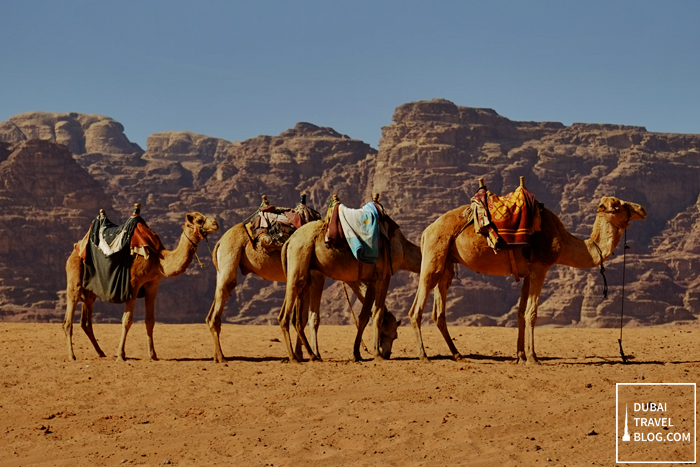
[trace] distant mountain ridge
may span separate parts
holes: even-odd
[[[107,117],[72,113],[27,112],[0,123],[0,202],[3,206],[0,242],[0,320],[61,320],[64,312],[64,264],[73,243],[80,239],[101,207],[115,222],[121,222],[130,212],[132,203],[142,203],[142,215],[169,248],[176,243],[184,213],[194,210],[215,216],[226,229],[245,218],[257,207],[264,193],[274,205],[293,205],[302,191],[309,193],[310,203],[321,212],[334,192],[349,206],[359,206],[380,191],[383,204],[411,241],[419,243],[422,230],[445,211],[469,202],[482,176],[492,191],[504,194],[516,188],[519,176],[525,176],[528,189],[563,221],[569,231],[582,238],[589,237],[599,199],[606,194],[642,204],[650,216],[643,222],[634,222],[628,233],[625,315],[636,323],[647,324],[695,320],[700,313],[700,135],[652,133],[641,127],[622,125],[511,121],[492,110],[463,107],[442,99],[404,104],[395,110],[392,124],[383,128],[378,151],[333,129],[302,122],[277,136],[261,136],[237,143],[188,132],[164,132],[149,136],[146,151],[128,140],[121,124]],[[602,279],[597,269],[585,270],[557,267],[550,272],[541,297],[538,324],[610,326],[619,325],[622,246],[605,265],[610,286],[609,299],[602,299]],[[520,286],[512,277],[484,277],[460,267],[448,296],[448,321],[479,325],[514,325]],[[155,318],[167,322],[203,322],[213,298],[215,271],[209,259],[204,270],[193,264],[183,276],[162,281]],[[283,285],[242,276],[223,318],[237,323],[275,323],[284,292]],[[405,316],[416,292],[417,276],[401,271],[393,280],[387,306],[399,316]],[[350,323],[347,303],[339,286],[327,280],[321,319],[327,323]],[[124,307],[101,303],[96,305],[97,320],[119,320]],[[30,243],[9,240],[19,237],[32,239]],[[200,247],[200,256],[206,258],[209,252]]]

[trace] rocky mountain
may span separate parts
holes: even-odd
[[[625,315],[628,322],[647,324],[694,320],[700,315],[700,135],[661,134],[623,125],[511,121],[492,110],[461,107],[443,99],[404,104],[396,109],[391,126],[383,127],[379,150],[330,129],[303,122],[277,136],[260,136],[238,143],[186,132],[169,132],[150,135],[145,152],[125,136],[123,125],[105,116],[30,112],[0,123],[0,200],[3,206],[0,242],[0,315],[5,320],[61,320],[63,313],[64,264],[73,243],[81,237],[101,207],[115,223],[129,216],[133,202],[141,202],[143,217],[170,248],[176,243],[185,213],[196,210],[216,217],[225,230],[252,213],[265,193],[273,204],[294,205],[301,191],[309,192],[311,205],[323,212],[331,195],[337,192],[345,204],[357,207],[369,200],[373,191],[382,193],[382,202],[410,240],[419,244],[421,231],[446,210],[468,203],[482,176],[491,191],[504,194],[513,190],[524,175],[528,189],[560,218],[569,231],[584,239],[590,235],[598,201],[606,194],[639,203],[649,212],[646,221],[633,223],[626,240],[630,248],[625,256],[621,244],[605,265],[610,296],[603,300],[600,271],[553,267],[541,296],[538,324],[593,326],[619,325],[624,262],[625,268]],[[483,277],[461,267],[448,294],[448,321],[479,325],[514,325],[520,286],[512,277]],[[212,300],[216,275],[204,246],[199,251],[206,268],[192,264],[185,275],[162,281],[157,306],[157,320],[169,322],[203,322]],[[242,276],[223,318],[240,323],[275,323],[284,292],[284,285]],[[417,276],[401,271],[393,280],[387,305],[400,317],[406,315],[416,289]],[[341,286],[328,281],[323,303],[323,322],[331,323],[352,322]],[[97,320],[119,320],[123,306],[96,304]]]

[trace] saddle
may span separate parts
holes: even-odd
[[[276,207],[269,204],[266,196],[262,196],[262,202],[258,209],[244,221],[244,226],[249,237],[251,245],[254,249],[259,242],[267,251],[280,250],[289,237],[304,224],[321,219],[320,213],[306,206],[306,194],[302,194],[300,201],[295,208]]]
[[[163,247],[162,243],[157,234],[150,229],[139,215],[141,205],[137,204],[133,214],[125,223],[118,225],[110,221],[103,210],[92,222],[90,228],[82,240],[74,245],[74,249],[78,252],[84,264],[84,270],[82,280],[82,286],[87,290],[94,293],[103,300],[112,303],[124,303],[132,298],[132,294],[130,282],[130,271],[134,255],[140,255],[147,258],[152,254],[159,254]],[[144,295],[139,293],[139,297]]]
[[[475,231],[487,237],[488,244],[494,251],[515,249],[529,246],[530,236],[535,232],[541,230],[541,222],[540,211],[543,207],[527,189],[522,184],[514,192],[501,196],[496,195],[487,190],[485,186],[480,187],[476,194],[472,197],[470,209],[462,214],[470,222],[474,222]]]

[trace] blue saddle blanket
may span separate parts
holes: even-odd
[[[370,202],[365,205],[360,209],[353,209],[340,204],[338,212],[338,216],[342,227],[343,232],[353,254],[358,261],[369,264],[375,264],[380,256],[379,235],[380,237],[379,221],[379,213],[374,203]]]

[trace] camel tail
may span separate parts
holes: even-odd
[[[221,242],[217,242],[212,252],[212,261],[214,265],[217,272],[219,271],[218,264],[218,250]]]
[[[285,277],[287,276],[287,257],[286,252],[289,242],[290,241],[286,241],[283,245],[281,251],[281,258],[283,270]]]

